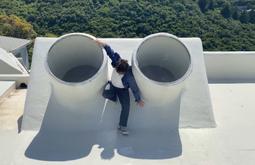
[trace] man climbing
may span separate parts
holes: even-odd
[[[121,59],[120,55],[116,52],[108,45],[100,40],[96,39],[96,43],[100,46],[104,48],[107,54],[112,61],[112,65],[114,69],[112,74],[111,81],[108,82],[103,93],[103,96],[108,99],[112,101],[117,102],[117,96],[119,100],[121,105],[121,111],[118,130],[124,135],[128,135],[127,125],[128,117],[129,117],[130,105],[129,88],[130,88],[135,98],[136,103],[141,107],[143,107],[144,103],[141,99],[140,93],[134,77],[132,72],[132,68],[129,65],[127,60]]]

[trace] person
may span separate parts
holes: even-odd
[[[118,129],[122,135],[128,135],[129,133],[127,128],[127,124],[129,115],[130,107],[130,103],[129,88],[130,88],[135,98],[135,100],[138,105],[138,106],[142,107],[144,106],[144,102],[141,98],[139,89],[133,75],[131,66],[129,65],[127,60],[121,58],[119,54],[112,49],[109,45],[100,40],[96,39],[96,43],[101,47],[104,48],[107,54],[111,60],[111,64],[114,68],[111,79],[105,86],[105,88],[103,94],[104,97],[112,101],[116,102],[118,97],[118,99],[121,105],[121,112],[120,116]]]

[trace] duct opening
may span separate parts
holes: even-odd
[[[189,53],[187,49],[178,39],[171,37],[163,35],[157,35],[159,36],[150,37],[144,40],[139,47],[137,51],[136,58],[138,66],[142,73],[148,78],[155,81],[164,83],[173,82],[183,77],[188,70],[190,66],[191,62],[191,58]]]
[[[59,79],[66,82],[72,82],[76,83],[84,81],[89,79],[98,72],[103,62],[104,58],[103,52],[101,48],[89,37],[84,35],[80,35],[76,34],[77,35],[68,35],[56,41],[48,52],[47,61],[48,66],[52,74]]]

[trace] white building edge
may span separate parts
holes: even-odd
[[[17,38],[5,36],[0,36],[0,47],[8,52],[13,54],[28,71],[29,67],[29,60],[27,47],[31,44],[32,41],[30,40]]]

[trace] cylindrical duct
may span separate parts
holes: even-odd
[[[189,51],[185,45],[175,36],[170,34],[164,33],[156,33],[158,34],[153,34],[145,38],[140,44],[134,52],[132,60],[133,69],[133,73],[144,99],[149,102],[161,104],[168,103],[176,99],[180,94],[186,79],[188,78],[191,72],[192,68],[191,57]]]
[[[47,57],[45,63],[46,70],[48,73],[52,90],[52,95],[63,105],[70,106],[68,107],[79,106],[76,104],[82,104],[84,100],[93,99],[99,92],[107,81],[107,59],[104,55],[102,50],[94,41],[95,38],[91,35],[78,33],[74,33],[72,34],[68,34],[61,37],[52,45],[48,52]]]

